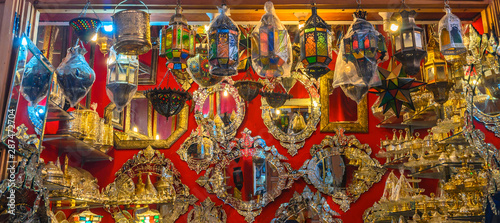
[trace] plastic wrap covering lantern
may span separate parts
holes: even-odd
[[[62,91],[66,98],[70,103],[71,107],[74,107],[80,100],[84,98],[90,89],[93,84],[95,80],[95,72],[89,65],[86,61],[84,55],[87,51],[83,48],[78,45],[68,49],[67,55],[60,64],[57,69],[57,80]]]
[[[114,46],[117,53],[127,55],[140,55],[148,52],[152,47],[150,25],[150,13],[140,10],[134,10],[129,9],[112,14],[113,22],[113,26],[115,30],[114,36],[116,41]],[[121,1],[115,8],[115,11],[122,4],[129,0]],[[139,0],[146,8],[149,11],[147,7],[143,2]]]
[[[106,92],[111,101],[116,105],[117,111],[122,111],[125,106],[130,103],[138,87],[138,82],[139,62],[137,56],[130,56],[118,54],[116,52],[112,47],[110,53],[107,64],[107,70],[108,74],[106,86]]]
[[[420,63],[425,56],[426,56],[426,52],[424,48],[425,45],[423,37],[423,29],[419,27],[415,24],[415,17],[417,13],[413,10],[410,11],[404,10],[399,13],[400,14],[395,13],[396,18],[401,25],[399,29],[394,33],[395,53],[394,55],[398,61],[402,63],[404,68],[405,73],[412,76],[417,74],[420,70]]]
[[[195,54],[195,37],[196,35],[194,30],[192,30],[188,27],[186,18],[182,14],[182,7],[178,4],[176,8],[176,12],[170,19],[168,27],[164,27],[161,31],[160,38],[160,56],[168,58],[167,65],[168,68],[178,70],[186,68],[186,61],[188,57]]]
[[[451,9],[448,4],[445,4],[445,9],[443,10],[447,13],[440,19],[438,29],[440,50],[447,60],[452,58],[456,55],[464,54],[466,51],[465,44],[464,46],[461,30],[461,22],[459,18],[455,15],[451,13]]]
[[[26,65],[24,69],[24,76],[21,85],[21,93],[25,99],[29,102],[31,106],[34,106],[47,96],[52,77],[52,72],[46,68],[44,64],[34,56],[33,56]]]
[[[264,8],[266,12],[261,18],[260,22],[252,32],[252,43],[255,48],[252,51],[252,65],[255,72],[260,76],[268,78],[278,77],[282,75],[287,75],[290,71],[292,63],[292,48],[290,38],[286,29],[277,16],[272,1],[267,1]]]
[[[332,46],[332,36],[329,25],[317,14],[317,9],[315,3],[312,6],[312,14],[306,22],[304,27],[300,33],[300,58],[306,69],[306,74],[317,79],[330,71],[328,66],[332,60],[331,56]]]
[[[69,222],[72,223],[98,223],[102,221],[103,216],[95,214],[92,212],[88,210],[86,210],[82,212],[77,214],[72,214],[69,218]]]
[[[89,6],[93,9],[89,1],[88,0],[84,8],[80,14],[78,18],[73,18],[75,19],[70,20],[69,24],[73,29],[78,38],[86,43],[92,40],[96,40],[93,38],[97,38],[97,33],[102,24],[94,10],[94,13],[96,17],[97,18],[93,18],[85,17],[86,13]]]
[[[449,81],[447,65],[445,61],[442,57],[438,45],[438,41],[431,33],[431,37],[427,46],[427,57],[426,61],[424,65],[424,81],[427,83],[426,88],[432,92],[434,96],[434,101],[441,104],[447,101],[450,88],[451,90],[452,85]]]
[[[380,85],[380,81],[377,72],[377,65],[386,55],[386,50],[384,38],[379,32],[374,29],[373,25],[365,20],[366,15],[366,11],[357,11],[355,14],[355,19],[342,41],[336,63],[334,78],[333,83],[333,89],[340,86],[346,95],[354,101],[359,102],[367,93],[369,88],[375,86]]]
[[[197,55],[188,59],[187,62],[187,71],[191,76],[194,81],[202,87],[209,87],[214,85],[222,81],[223,77],[212,75],[210,73],[210,69],[208,57],[208,45],[207,41],[208,39],[206,34],[198,32],[197,37],[199,43],[196,47]]]
[[[209,52],[210,72],[212,75],[223,76],[232,76],[237,74],[237,68],[239,64],[239,53],[238,55],[240,32],[238,27],[234,22],[227,14],[228,9],[226,5],[224,4],[218,8],[220,14],[211,22],[208,33],[209,35]]]
[[[146,90],[144,93],[147,99],[152,103],[153,107],[159,114],[165,116],[168,120],[168,117],[176,115],[181,111],[186,101],[191,100],[191,95],[187,91],[179,90],[168,88],[160,88],[164,78],[171,72],[168,70],[164,77],[160,83],[157,88]],[[167,80],[167,86],[168,84],[168,78]]]

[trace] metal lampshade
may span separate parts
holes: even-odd
[[[274,108],[278,108],[282,106],[285,102],[293,97],[293,96],[287,93],[285,93],[269,91],[270,92],[260,92],[261,96],[265,98],[268,105]]]
[[[241,98],[248,102],[253,100],[259,93],[260,89],[264,86],[259,82],[251,80],[239,80],[234,83],[234,87],[236,87]]]
[[[440,51],[445,57],[449,56],[458,55],[465,53],[466,51],[465,44],[464,46],[461,30],[461,22],[459,18],[455,15],[451,13],[451,9],[446,3],[445,8],[446,15],[441,18],[439,22],[438,33],[439,31],[439,39]]]
[[[161,115],[165,116],[167,118],[171,116],[177,115],[182,109],[186,101],[191,100],[191,95],[187,91],[179,90],[168,88],[156,88],[145,91],[145,95],[152,104],[154,109]]]
[[[426,52],[424,48],[425,45],[423,35],[423,29],[419,27],[415,24],[415,20],[416,12],[413,10],[410,11],[404,10],[399,13],[396,18],[401,26],[399,30],[395,32],[393,36],[395,45],[395,53],[394,55],[398,61],[402,63],[404,68],[405,73],[412,76],[417,74],[420,70],[420,63],[425,56],[426,56]]]
[[[88,43],[97,33],[102,24],[100,20],[95,18],[81,17],[77,18],[75,18],[71,20],[70,20],[69,24],[73,29],[78,38],[86,43]]]

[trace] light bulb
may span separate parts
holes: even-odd
[[[281,113],[279,109],[276,109],[276,114],[279,115]]]
[[[224,96],[228,96],[228,93],[226,89],[223,94]]]
[[[138,132],[138,128],[136,127],[134,127],[133,130],[134,132]]]
[[[156,138],[157,141],[158,139],[159,141],[160,137],[157,133]]]
[[[104,29],[106,32],[110,32],[113,31],[113,25],[106,25],[105,24]]]
[[[399,26],[398,25],[393,23],[392,25],[391,23],[390,30],[394,32],[398,30],[399,28]]]
[[[92,37],[91,41],[95,41],[94,42],[96,41],[98,36],[97,33]]]
[[[209,25],[205,25],[204,28],[205,28],[205,32],[208,32],[209,28]]]
[[[27,41],[25,37],[22,38],[22,43],[20,43],[24,46],[28,45],[27,44]]]

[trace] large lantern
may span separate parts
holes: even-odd
[[[137,90],[138,86],[139,61],[137,56],[130,56],[119,54],[117,54],[113,47],[110,50],[110,54],[108,58],[107,65],[107,75],[106,92],[109,98],[116,106],[117,111],[122,111],[125,106],[129,104]]]
[[[220,14],[211,22],[208,33],[209,35],[209,52],[210,72],[212,75],[223,76],[232,76],[237,74],[237,69],[239,62],[239,54],[238,56],[240,32],[239,29],[232,19],[227,15],[228,7],[224,4],[218,8]]]
[[[186,61],[188,57],[195,54],[195,31],[190,29],[187,24],[187,20],[182,14],[182,9],[180,5],[177,5],[176,9],[176,13],[171,17],[168,27],[164,27],[161,31],[160,36],[160,56],[168,58],[167,67],[170,69],[178,70],[186,68]]]
[[[455,15],[451,13],[451,9],[448,4],[445,4],[445,9],[446,15],[441,18],[438,29],[440,50],[445,57],[449,56],[458,55],[465,53],[466,51],[465,44],[464,46],[461,30],[461,22],[459,18]]]
[[[147,7],[141,0],[139,0],[149,12],[140,10],[130,9],[117,12],[112,15],[115,41],[114,47],[117,53],[128,55],[141,55],[146,53],[151,50],[152,46],[151,40],[150,19],[149,9]],[[122,4],[129,0],[124,0],[115,7],[115,11]]]
[[[441,104],[447,101],[450,89],[453,85],[449,82],[448,71],[446,61],[442,58],[441,53],[438,46],[438,41],[432,34],[427,47],[427,57],[426,61],[424,65],[424,73],[423,71],[424,81],[427,83],[426,88],[432,92],[434,96],[434,101]]]
[[[394,56],[395,56],[397,60],[403,64],[405,73],[412,76],[417,74],[420,70],[420,63],[425,56],[426,56],[426,52],[424,48],[423,29],[419,27],[415,24],[415,20],[416,12],[413,10],[410,11],[404,10],[397,14],[396,13],[396,18],[401,26],[394,34],[395,52]]]
[[[255,49],[252,50],[252,64],[255,72],[260,76],[268,78],[278,77],[285,74],[289,74],[292,63],[292,48],[290,39],[288,32],[275,13],[274,7],[272,1],[267,1],[264,8],[266,12],[262,17],[260,22],[252,33],[252,42]]]
[[[331,56],[332,46],[332,36],[329,25],[317,14],[317,9],[315,4],[312,4],[312,14],[307,21],[300,33],[300,58],[306,69],[306,74],[317,79],[330,71],[331,70],[327,67],[332,60]]]

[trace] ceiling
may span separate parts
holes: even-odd
[[[41,11],[40,18],[41,24],[63,24],[79,15],[85,4],[86,0],[36,0],[35,7]],[[358,8],[355,0],[340,1],[322,0],[317,0],[318,14],[330,24],[350,24],[352,20],[352,13]],[[241,24],[248,24],[257,23],[264,13],[263,6],[266,0],[255,0],[250,2],[253,4],[247,4],[248,0],[227,0],[226,3],[231,10],[231,18]],[[190,23],[196,24],[209,22],[210,20],[206,13],[217,13],[217,6],[221,4],[221,0],[181,0],[184,14]],[[443,10],[444,2],[437,0],[412,0],[405,2],[409,7],[418,12],[416,19],[418,23],[430,23],[438,21],[444,14]],[[310,13],[310,1],[290,0],[273,0],[277,15],[283,23],[293,24],[298,22],[297,13]],[[471,1],[451,0],[449,4],[455,14],[465,22],[474,20],[489,5],[489,0],[475,0]],[[176,0],[144,0],[150,11],[152,24],[168,24],[169,18],[174,12]],[[381,22],[382,19],[377,12],[392,12],[400,10],[401,2],[397,0],[362,0],[361,5],[368,14],[367,20]],[[102,22],[111,22],[111,16],[115,7],[121,0],[92,0],[92,5]],[[131,0],[121,5],[119,9],[127,8],[132,9],[145,9],[137,0]],[[93,13],[89,8],[88,13]]]

